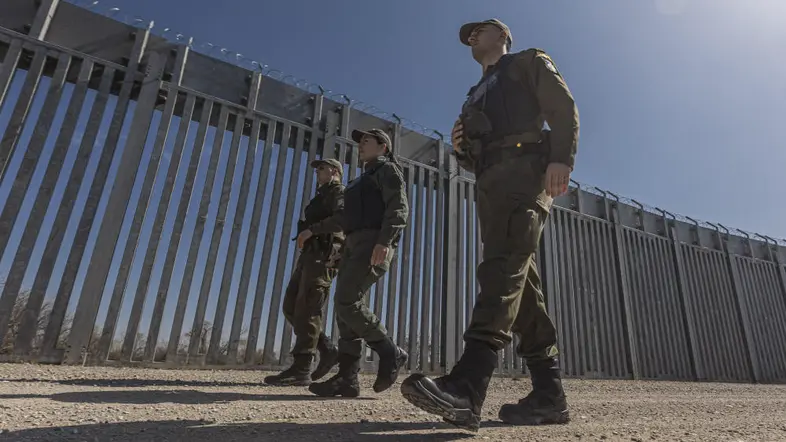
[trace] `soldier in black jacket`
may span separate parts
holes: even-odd
[[[294,360],[293,365],[281,373],[265,378],[265,383],[280,386],[305,386],[327,374],[338,361],[338,351],[323,332],[323,308],[329,296],[330,287],[338,271],[338,263],[344,239],[343,232],[338,231],[315,234],[302,244],[302,252],[286,290],[283,302],[283,312],[287,321],[292,325],[296,338],[292,353]],[[316,169],[318,187],[315,196],[304,210],[304,219],[298,222],[298,234],[303,232],[342,211],[344,203],[344,187],[341,182],[343,173],[341,163],[334,159],[315,160],[310,165]],[[319,364],[311,374],[311,365],[317,349],[319,353]]]
[[[354,397],[359,395],[358,373],[363,349],[363,341],[379,355],[378,375],[373,387],[375,392],[383,392],[395,383],[400,369],[408,359],[408,355],[393,342],[380,320],[366,305],[366,298],[370,289],[389,268],[408,218],[409,209],[403,173],[394,156],[390,137],[379,128],[366,131],[353,130],[352,139],[358,143],[359,157],[363,164],[364,174],[347,184],[344,209],[299,235],[299,241],[307,239],[310,235],[342,231],[347,235],[337,282],[335,301],[339,332],[339,370],[337,375],[322,383],[311,384],[310,391],[318,396],[327,397],[337,396]]]

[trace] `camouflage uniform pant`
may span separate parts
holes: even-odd
[[[292,326],[296,337],[295,345],[291,351],[292,355],[309,354],[315,354],[318,341],[323,326],[323,308],[329,296],[330,287],[338,269],[327,267],[324,254],[317,251],[304,251],[300,257],[286,289],[283,304],[283,312],[286,319]]]
[[[553,200],[544,193],[545,162],[540,156],[523,156],[491,166],[476,181],[478,203],[477,208],[483,244],[482,260],[477,270],[480,291],[472,313],[472,320],[464,335],[464,339],[482,340],[497,349],[502,349],[512,341],[512,332],[520,336],[520,342],[517,351],[520,356],[530,360],[546,359],[557,354],[556,329],[547,312],[535,259],[541,235]]]
[[[339,352],[357,357],[361,356],[363,348],[363,339],[367,342],[376,342],[386,338],[387,332],[380,320],[367,306],[369,290],[388,270],[395,250],[391,248],[385,261],[380,265],[374,267],[369,263],[380,232],[376,230],[365,230],[350,234],[347,238],[339,269],[335,299],[335,305],[339,334]]]

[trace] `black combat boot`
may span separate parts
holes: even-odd
[[[324,333],[321,332],[317,346],[317,349],[319,353],[319,361],[317,367],[311,375],[312,381],[315,381],[325,376],[338,362],[338,357],[339,355],[337,347],[332,343]]]
[[[358,374],[360,367],[360,358],[342,353],[338,357],[338,373],[326,381],[319,383],[312,383],[309,387],[309,391],[320,397],[334,397],[338,396],[354,398],[359,396],[360,388],[358,380]]]
[[[301,354],[299,355],[294,355],[294,359],[293,363],[289,368],[278,374],[269,376],[263,380],[267,384],[277,386],[307,386],[311,384],[310,374],[313,355],[307,354]]]
[[[548,360],[528,362],[527,366],[530,372],[533,389],[530,394],[516,404],[507,404],[502,406],[499,412],[499,418],[505,423],[513,425],[531,425],[564,424],[569,422],[569,414],[566,399],[562,385],[558,361],[555,357]]]
[[[421,374],[414,374],[405,379],[401,387],[402,394],[409,402],[425,411],[440,416],[447,422],[460,428],[476,432],[480,426],[482,407],[485,400],[488,386],[498,361],[497,352],[485,342],[470,340],[466,342],[464,354],[449,374],[432,380]]]
[[[385,337],[387,338],[380,341],[367,343],[370,348],[376,352],[379,357],[378,370],[377,377],[373,386],[373,390],[378,393],[385,391],[389,388],[396,382],[400,370],[406,363],[408,359],[408,355],[404,350],[397,346],[390,337]]]

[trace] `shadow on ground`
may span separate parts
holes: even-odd
[[[36,378],[22,379],[8,379],[3,381],[10,382],[15,382],[28,383],[32,382],[39,383],[49,383],[78,386],[110,387],[123,388],[167,386],[178,387],[240,387],[244,386],[257,387],[266,386],[260,377],[260,382],[233,382],[221,381],[173,380],[151,379],[86,379],[82,378],[78,379],[53,380]]]
[[[0,394],[0,400],[13,399],[50,399],[58,402],[103,404],[107,403],[122,404],[160,404],[164,403],[187,404],[207,404],[240,401],[329,401],[338,399],[317,397],[304,389],[301,394],[256,394],[225,392],[206,392],[194,390],[173,390],[169,391],[155,390],[72,392],[48,394]],[[361,397],[352,399],[341,398],[341,400],[356,400],[375,401],[374,397]]]
[[[0,441],[31,442],[58,440],[59,441],[101,441],[166,442],[170,441],[241,442],[280,441],[285,439],[289,442],[306,441],[367,441],[371,442],[402,441],[455,441],[473,437],[473,433],[463,432],[443,423],[422,423],[388,422],[305,424],[283,423],[213,424],[203,421],[157,421],[112,423],[54,428],[38,428],[9,432],[0,435]]]

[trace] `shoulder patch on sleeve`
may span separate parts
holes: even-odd
[[[549,55],[542,51],[538,51],[535,58],[539,58],[543,62],[545,67],[550,71],[554,73],[559,75],[559,72],[556,67],[553,61]]]

